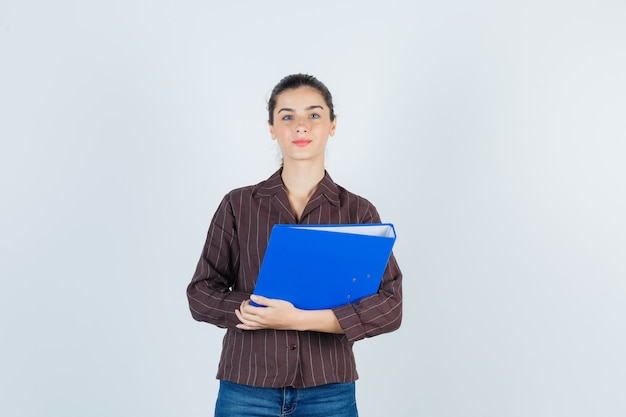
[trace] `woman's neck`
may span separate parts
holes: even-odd
[[[323,179],[325,172],[323,165],[315,164],[316,165],[286,164],[283,167],[281,177],[289,195],[299,198],[308,198],[313,194],[321,180]]]
[[[318,185],[325,175],[324,167],[315,165],[300,165],[284,164],[281,175],[294,216],[298,222],[301,220],[305,208],[310,198],[316,190]]]

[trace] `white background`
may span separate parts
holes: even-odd
[[[214,380],[223,331],[191,320],[185,296],[213,211],[229,189],[262,181],[278,167],[278,152],[267,131],[266,99],[275,83],[291,72],[309,72],[326,83],[335,96],[338,128],[328,147],[327,168],[336,182],[374,202],[385,222],[394,222],[398,235],[395,252],[405,276],[405,317],[399,332],[359,342],[355,347],[361,378],[357,386],[361,417],[626,416],[626,143],[626,3],[620,0],[426,1],[13,1],[0,2],[0,416],[211,416],[218,383]]]

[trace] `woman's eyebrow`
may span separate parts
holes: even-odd
[[[318,108],[323,110],[324,108],[323,106],[319,105],[312,105],[305,108],[305,111],[309,111],[314,109],[318,109]],[[291,108],[282,108],[278,110],[277,113],[279,113],[283,111],[290,112],[295,112],[295,110]]]

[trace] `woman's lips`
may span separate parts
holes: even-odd
[[[306,139],[297,139],[291,142],[298,147],[303,147],[307,145],[312,142],[312,140]]]

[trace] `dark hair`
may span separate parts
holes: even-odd
[[[318,91],[323,97],[329,109],[331,122],[335,119],[334,107],[331,93],[325,85],[315,77],[311,75],[299,73],[286,76],[280,80],[278,84],[273,88],[267,107],[269,115],[268,123],[273,126],[273,113],[275,109],[278,96],[287,89],[295,89],[301,87],[311,87]]]

